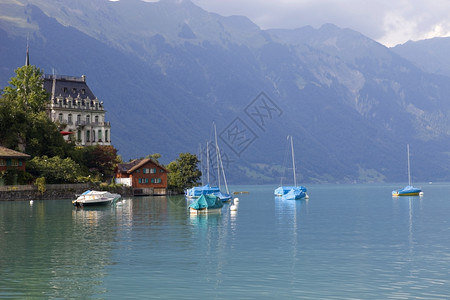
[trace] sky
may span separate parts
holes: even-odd
[[[446,0],[276,0],[190,0],[197,5],[210,12],[214,12],[224,16],[237,15],[246,16],[263,29],[276,28],[292,29],[309,25],[318,29],[322,24],[331,23],[342,28],[350,28],[386,46],[391,47],[411,40],[416,41],[436,37],[450,36],[450,1]]]

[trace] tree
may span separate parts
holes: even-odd
[[[201,172],[198,168],[199,161],[196,155],[188,153],[180,153],[178,158],[167,166],[167,168],[170,172],[168,175],[168,187],[173,190],[177,192],[182,192],[186,189],[191,187],[197,185],[201,177]]]
[[[76,150],[72,152],[71,157],[79,164],[83,166],[95,177],[99,180],[104,180],[113,177],[115,168],[121,161],[120,157],[117,154],[117,150],[111,145],[94,145],[96,146],[78,147],[74,149]]]
[[[32,175],[37,176],[44,177],[46,183],[75,183],[80,181],[86,175],[80,166],[70,158],[63,159],[57,156],[50,158],[46,156],[40,157],[35,157],[27,163],[27,169]]]
[[[159,153],[153,153],[155,154],[150,154],[145,157],[148,158],[149,158],[158,163],[159,163],[159,159],[161,156],[161,154]]]
[[[9,85],[3,89],[0,99],[0,143],[6,147],[27,153],[33,156],[43,156],[41,155],[53,156],[58,155],[64,157],[72,145],[65,142],[56,125],[47,117],[46,110],[46,106],[49,96],[43,87],[43,74],[40,69],[32,65],[28,65],[15,70],[16,76],[10,79]]]

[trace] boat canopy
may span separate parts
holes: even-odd
[[[280,196],[284,195],[291,191],[291,190],[296,189],[303,191],[305,194],[307,191],[306,187],[302,186],[281,186],[276,189],[275,188],[274,194]]]
[[[282,196],[282,199],[287,200],[298,200],[306,197],[306,188],[302,189],[302,187],[294,187],[287,193]]]
[[[189,207],[197,210],[206,209],[211,209],[224,207],[222,202],[219,198],[214,195],[209,194],[207,195],[202,194],[199,198],[194,200],[189,206]]]
[[[220,192],[219,188],[217,187],[213,187],[208,184],[205,184],[207,185],[196,187],[194,187],[190,189],[186,190],[186,196],[193,197],[198,197],[202,195],[211,194],[215,193]]]

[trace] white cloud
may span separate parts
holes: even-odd
[[[447,16],[450,11],[450,1],[444,0],[375,0],[371,1],[361,0],[282,0],[278,1],[254,0],[191,0],[196,4],[208,11],[215,12],[225,16],[234,15],[243,15],[249,18],[263,29],[272,28],[296,28],[309,25],[317,28],[326,23],[332,23],[343,28],[350,28],[384,44],[390,46],[412,40],[416,40],[440,36],[450,36],[450,21]]]

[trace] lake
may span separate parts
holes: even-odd
[[[230,211],[230,204],[225,204],[221,214],[190,215],[184,197],[141,197],[127,198],[112,207],[78,209],[73,207],[70,200],[61,200],[0,202],[0,299],[70,299],[79,298],[102,299],[272,299],[276,297],[285,299],[450,299],[450,184],[421,184],[424,192],[424,197],[391,197],[391,191],[404,186],[387,184],[357,185],[308,185],[309,200],[285,201],[273,197],[274,186],[234,186],[230,190],[250,192],[236,196],[240,199],[237,212]]]

